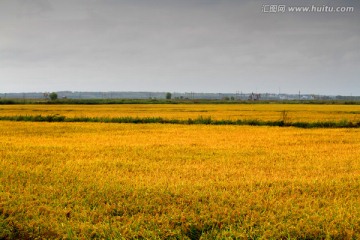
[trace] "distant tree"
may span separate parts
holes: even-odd
[[[230,98],[226,96],[227,97],[223,97],[222,100],[229,101],[230,99]]]
[[[166,99],[171,99],[172,95],[170,92],[167,92],[166,95]]]
[[[57,99],[58,97],[57,93],[53,92],[49,94],[50,99],[53,101]]]

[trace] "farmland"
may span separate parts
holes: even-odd
[[[287,115],[288,121],[292,122],[299,121],[311,122],[318,121],[337,121],[346,120],[355,122],[360,120],[360,105],[323,105],[289,104],[132,104],[110,105],[51,105],[29,104],[27,105],[0,105],[0,116],[5,116],[28,115],[32,116],[39,115],[59,115],[67,117],[107,117],[111,118],[120,117],[160,117],[168,119],[184,119],[201,117],[210,117],[217,120],[254,119],[258,119],[264,121],[274,121],[282,118],[282,112],[286,111]]]
[[[55,122],[49,123],[0,121],[0,238],[9,239],[59,238],[72,239],[104,238],[113,239],[132,239],[136,238],[159,239],[171,238],[179,239],[274,238],[323,239],[327,238],[350,239],[360,238],[360,128],[312,129],[270,127],[161,124],[134,124]],[[241,118],[273,120],[281,118],[281,112],[287,110],[290,121],[311,121],[338,120],[359,121],[359,106],[255,105],[156,105],[110,105],[85,106],[69,105],[5,105],[1,107],[0,116],[19,115],[52,115],[97,117],[116,117],[120,116],[161,117],[172,119],[206,116],[216,119]]]

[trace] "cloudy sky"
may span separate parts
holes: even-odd
[[[327,1],[289,0],[268,0],[264,1],[250,0],[51,0],[0,0],[0,92],[35,92],[68,90],[73,91],[130,91],[213,92],[268,92],[305,93],[341,95],[360,95],[360,0],[331,0]],[[290,12],[289,7],[354,7],[353,12]],[[285,12],[278,11],[279,5],[285,5]]]

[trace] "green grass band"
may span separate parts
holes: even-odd
[[[243,120],[239,119],[235,120],[214,120],[209,117],[199,117],[194,119],[190,118],[186,119],[169,119],[158,117],[118,117],[114,118],[104,117],[68,117],[56,115],[49,115],[45,116],[39,115],[34,116],[30,115],[20,115],[16,116],[0,116],[0,120],[7,121],[16,121],[39,122],[90,122],[113,123],[124,123],[145,124],[149,123],[172,124],[181,124],[192,125],[196,124],[207,125],[238,125],[261,126],[295,127],[300,128],[360,128],[360,122],[353,122],[345,120],[340,121],[308,122],[285,122],[281,120],[277,121],[264,121],[253,119]]]

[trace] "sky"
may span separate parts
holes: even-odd
[[[360,0],[266,0],[262,1],[250,0],[91,0],[0,0],[0,93],[15,92],[92,91],[149,91],[233,93],[237,92],[288,93],[339,95],[360,95]],[[291,7],[319,7],[311,12],[291,12]],[[328,12],[331,6],[335,11],[339,7],[352,7],[354,11],[344,12]]]

